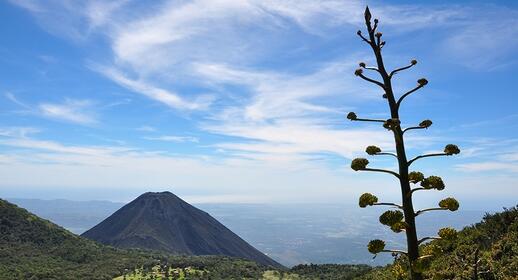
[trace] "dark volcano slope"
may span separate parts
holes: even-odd
[[[140,196],[91,229],[85,232],[82,236],[99,242],[121,248],[134,248],[155,250],[182,255],[222,255],[249,259],[261,264],[279,267],[283,267],[250,245],[215,219],[205,212],[194,207],[170,192],[153,193],[149,192]]]

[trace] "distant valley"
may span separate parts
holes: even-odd
[[[290,266],[302,263],[365,263],[373,265],[391,263],[391,256],[381,255],[373,260],[365,248],[368,241],[373,238],[383,238],[404,246],[402,237],[391,233],[378,224],[369,222],[378,217],[380,209],[360,209],[353,205],[323,204],[196,204],[195,206],[207,212],[252,245],[284,265]],[[8,199],[8,200],[64,227],[77,234],[81,234],[106,218],[125,204],[106,201],[85,201],[22,199]],[[452,215],[448,213],[436,213],[422,217],[420,227],[424,234],[431,234],[444,225],[451,225],[459,229],[480,220],[485,212],[479,211],[460,211]]]

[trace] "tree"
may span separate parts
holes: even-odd
[[[417,60],[411,60],[410,64],[388,72],[385,67],[382,52],[385,43],[382,39],[382,33],[377,31],[379,19],[374,19],[374,23],[371,22],[372,16],[367,6],[364,15],[368,36],[364,36],[361,31],[356,32],[358,36],[373,49],[377,67],[369,67],[363,62],[359,63],[360,68],[355,71],[355,75],[366,81],[374,84],[382,89],[384,93],[382,97],[387,100],[390,111],[390,118],[386,120],[378,119],[359,118],[354,112],[350,112],[346,117],[352,121],[358,121],[379,123],[393,134],[396,149],[395,153],[382,151],[378,146],[370,146],[366,147],[366,153],[372,156],[378,156],[385,155],[394,157],[398,163],[398,171],[388,170],[368,167],[369,161],[364,158],[357,158],[352,161],[351,168],[356,171],[367,171],[387,173],[396,177],[400,184],[402,200],[401,204],[380,202],[375,195],[368,193],[361,195],[359,202],[360,207],[379,205],[394,207],[396,210],[388,210],[381,215],[379,221],[395,232],[405,232],[407,243],[407,251],[385,249],[386,243],[382,240],[372,240],[368,245],[368,250],[375,255],[381,252],[388,252],[408,260],[408,268],[411,279],[416,280],[423,280],[423,273],[433,256],[440,253],[440,249],[432,246],[422,246],[420,252],[420,245],[429,240],[436,239],[450,239],[456,237],[456,230],[449,228],[440,229],[437,237],[425,237],[418,239],[416,228],[416,217],[426,212],[440,210],[457,211],[459,204],[456,199],[450,197],[440,201],[437,207],[414,211],[413,196],[415,192],[425,190],[443,190],[445,186],[442,179],[437,176],[425,177],[422,172],[415,171],[409,172],[411,165],[417,160],[430,157],[455,155],[461,152],[456,145],[450,144],[446,145],[443,152],[420,155],[409,160],[405,149],[404,134],[413,130],[428,129],[432,124],[431,120],[423,120],[419,125],[402,128],[399,114],[399,110],[405,98],[418,91],[429,83],[425,78],[419,79],[415,87],[396,98],[392,85],[392,79],[394,75],[417,64]],[[379,74],[381,81],[368,77],[364,74],[366,70]]]

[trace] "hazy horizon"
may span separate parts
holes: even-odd
[[[387,231],[381,224],[371,223],[384,209],[378,208],[363,209],[342,204],[307,204],[260,204],[196,203],[194,206],[208,213],[228,228],[254,246],[283,264],[290,266],[303,263],[363,263],[373,265],[383,265],[391,262],[391,255],[380,255],[375,260],[365,247],[370,238],[376,236],[390,241],[395,246],[404,246],[403,236]],[[12,202],[77,234],[81,234],[96,225],[122,207],[124,203],[91,201],[83,202],[64,200],[13,199]],[[438,227],[447,225],[459,229],[480,221],[486,211],[470,211],[462,210],[454,213],[441,213],[423,216],[419,220],[420,233],[426,235],[435,234]]]
[[[117,203],[123,205],[132,201],[145,192],[157,192],[168,191],[173,193],[190,204],[199,205],[230,205],[234,204],[251,205],[326,205],[339,206],[353,210],[362,210],[358,205],[356,197],[352,197],[346,200],[332,199],[307,201],[309,200],[293,200],[289,201],[279,200],[257,200],[256,197],[242,197],[230,195],[198,195],[194,194],[184,195],[180,193],[175,193],[173,189],[146,190],[141,192],[140,190],[131,190],[122,195],[120,190],[116,189],[109,190],[105,190],[101,193],[95,192],[91,192],[91,189],[83,189],[82,192],[77,190],[67,193],[60,189],[43,190],[39,193],[31,189],[21,192],[18,190],[7,191],[4,189],[0,191],[0,198],[7,199],[21,199],[51,201],[54,200],[61,200],[83,202],[104,202]],[[514,197],[511,197],[493,202],[487,200],[487,198],[472,197],[466,198],[461,202],[461,211],[470,211],[495,212],[500,211],[505,208],[510,208],[518,205],[518,203]],[[426,205],[427,201],[417,200],[417,205],[421,204]]]

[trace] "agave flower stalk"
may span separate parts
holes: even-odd
[[[359,205],[363,208],[369,206],[388,206],[396,208],[396,210],[388,210],[380,216],[380,222],[395,232],[406,233],[407,250],[385,250],[385,241],[377,239],[372,241],[368,244],[368,251],[374,254],[389,252],[396,255],[404,255],[408,260],[409,274],[412,280],[422,280],[424,271],[432,258],[441,252],[440,248],[435,248],[435,245],[423,247],[421,253],[419,245],[429,240],[442,239],[450,239],[456,236],[455,230],[449,228],[441,229],[436,237],[426,237],[418,238],[416,226],[416,217],[421,214],[432,211],[456,211],[459,207],[459,203],[453,198],[447,198],[440,201],[438,207],[429,208],[416,211],[413,204],[413,195],[416,191],[429,190],[443,190],[445,186],[443,180],[437,176],[426,177],[419,171],[409,171],[411,164],[418,160],[431,157],[458,155],[461,151],[456,145],[450,144],[446,145],[443,152],[419,155],[409,160],[405,148],[404,133],[413,130],[427,129],[432,125],[432,121],[427,119],[417,125],[404,128],[402,126],[399,112],[404,100],[425,87],[430,82],[425,78],[418,79],[416,85],[411,89],[401,94],[396,95],[393,89],[392,82],[394,75],[411,68],[417,64],[417,60],[413,59],[407,65],[388,72],[385,66],[382,54],[382,50],[386,43],[382,38],[383,34],[377,30],[379,21],[375,18],[372,24],[372,16],[367,6],[364,15],[367,35],[358,30],[357,35],[370,46],[375,56],[376,66],[369,66],[364,62],[359,63],[360,67],[353,73],[358,77],[381,88],[384,92],[383,98],[387,100],[390,116],[387,120],[378,119],[360,118],[352,111],[347,116],[348,120],[376,123],[381,123],[383,127],[392,132],[395,145],[395,152],[386,152],[376,146],[368,146],[366,150],[367,154],[372,156],[389,155],[397,158],[398,171],[368,167],[369,161],[364,158],[354,159],[351,164],[351,168],[356,171],[369,171],[387,173],[395,176],[399,182],[401,194],[401,203],[379,202],[375,195],[368,193],[363,194],[360,198]],[[378,75],[380,80],[367,76],[364,70],[369,70]],[[421,186],[412,187],[416,184]]]

